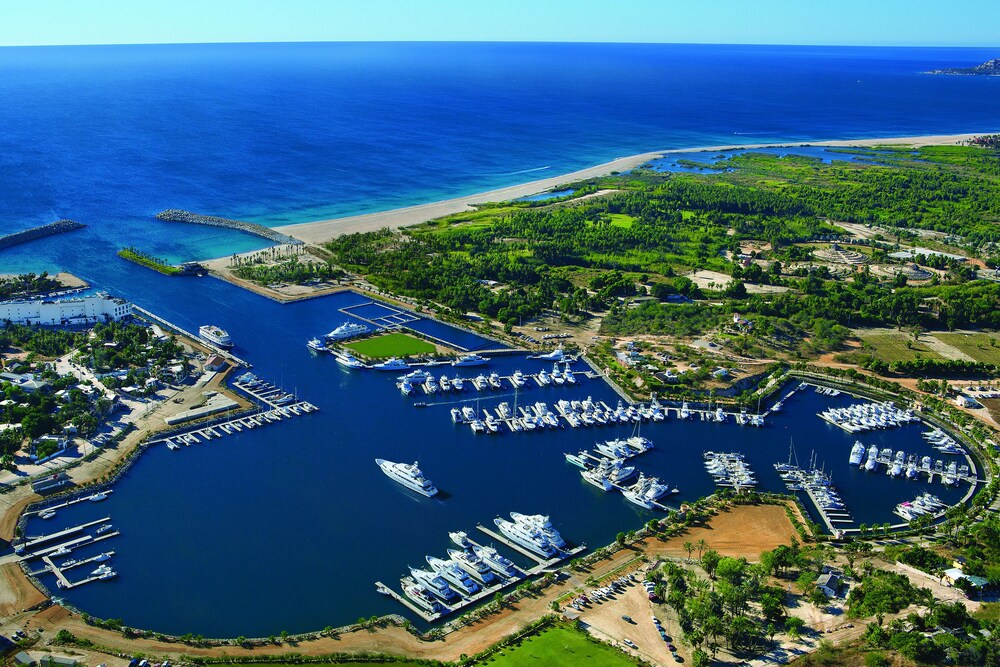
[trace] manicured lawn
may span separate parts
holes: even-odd
[[[389,333],[347,344],[344,346],[362,355],[372,358],[390,357],[394,356],[401,357],[420,354],[433,353],[436,349],[434,345],[410,335],[401,333]]]
[[[995,335],[984,333],[969,334],[953,333],[933,333],[934,337],[946,344],[963,352],[978,362],[1000,364],[1000,342]],[[991,341],[998,346],[991,345]]]
[[[975,617],[981,620],[989,620],[996,621],[1000,620],[1000,603],[992,602],[982,603],[980,610],[974,613]]]
[[[626,667],[636,664],[612,648],[588,640],[582,633],[570,628],[555,627],[525,640],[518,647],[503,649],[503,655],[495,654],[478,665],[486,664],[497,667],[520,667],[530,665],[536,667],[561,667],[567,665],[585,665],[589,667]]]
[[[914,341],[909,333],[900,332],[896,334],[875,334],[863,336],[863,341],[872,347],[877,358],[889,363],[896,361],[910,361],[918,358],[931,359],[942,359],[939,355],[926,345],[918,341]],[[910,347],[906,347],[909,342]]]

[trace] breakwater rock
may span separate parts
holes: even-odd
[[[48,236],[78,229],[85,227],[83,223],[67,219],[63,219],[48,224],[9,234],[0,237],[0,249],[6,248]]]
[[[276,231],[263,225],[213,216],[206,216],[179,209],[168,209],[158,213],[155,217],[160,220],[172,222],[180,222],[220,227],[241,231],[259,236],[280,244],[302,245],[302,241]]]

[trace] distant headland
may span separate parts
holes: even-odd
[[[970,75],[995,76],[1000,76],[1000,58],[994,58],[974,67],[962,68],[945,68],[933,70],[926,73],[933,74]]]

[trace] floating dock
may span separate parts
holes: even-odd
[[[88,501],[90,496],[81,496],[60,503],[43,507],[29,512],[25,512],[24,516],[34,516],[47,511],[53,511],[67,507],[78,503]],[[103,491],[104,495],[109,495],[113,493],[113,489],[108,489]]]

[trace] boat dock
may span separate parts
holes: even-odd
[[[541,574],[554,565],[585,550],[586,546],[582,545],[566,551],[562,551],[559,557],[546,560],[534,555],[500,535],[477,524],[477,528],[498,541],[533,560],[537,565],[526,570],[518,569],[519,574],[510,577],[494,572],[500,582],[487,587],[479,580],[480,590],[472,595],[461,595],[462,600],[449,606],[442,604],[442,611],[432,613],[418,606],[404,595],[380,581],[375,581],[376,591],[395,599],[426,622],[430,623],[470,606],[492,597],[498,592],[523,581],[532,576]],[[469,544],[479,547],[484,546],[470,539]],[[405,577],[400,581],[408,581],[409,577]]]
[[[33,538],[16,546],[16,551],[19,553],[27,552],[37,546],[49,542],[73,535],[93,526],[102,524],[110,521],[110,516],[62,530],[57,532]],[[40,554],[48,551],[48,549],[44,549]],[[56,549],[56,546],[51,549]]]
[[[305,400],[295,403],[237,417],[180,433],[176,433],[149,441],[148,445],[165,444],[171,449],[177,449],[181,446],[188,446],[210,440],[219,438],[255,428],[317,411],[320,409]]]
[[[587,548],[583,545],[568,550],[560,550],[561,555],[548,559],[544,559],[515,543],[499,533],[491,530],[480,524],[476,524],[476,528],[487,535],[522,555],[536,562],[538,566],[528,571],[528,574],[536,574],[559,563],[567,558],[583,551]]]
[[[40,514],[47,511],[55,511],[82,502],[89,500],[89,495],[81,496],[56,504],[43,507],[24,513],[24,516],[32,516]],[[103,491],[104,495],[109,495],[113,493],[113,489],[108,489]]]
[[[110,551],[104,554],[67,564],[56,567],[63,572],[67,570],[103,560],[108,560],[102,557],[106,555],[109,558],[115,554],[115,551]],[[28,572],[27,575],[36,577],[46,573],[55,571],[50,564],[51,556],[44,556],[42,559],[48,566],[38,570]]]

